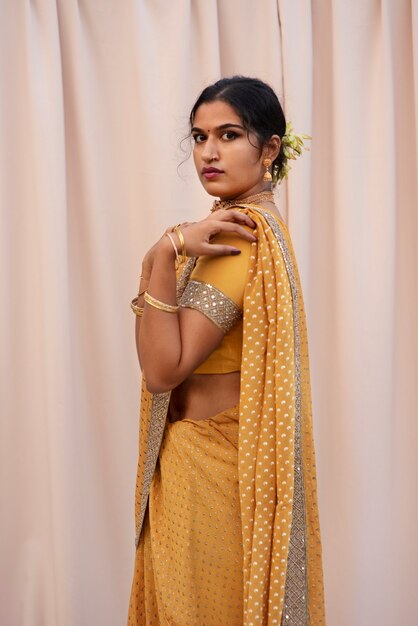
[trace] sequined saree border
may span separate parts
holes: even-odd
[[[305,491],[303,473],[301,420],[301,365],[298,297],[298,287],[295,276],[293,265],[285,237],[278,223],[271,214],[252,205],[238,205],[257,211],[266,221],[274,233],[284,260],[292,294],[294,330],[295,374],[295,442],[294,465],[294,492],[292,512],[292,521],[287,566],[282,624],[284,626],[309,626],[306,533],[306,518]]]
[[[235,302],[214,286],[208,283],[194,280],[190,280],[187,285],[179,302],[180,307],[186,307],[195,309],[202,313],[226,334],[242,316],[242,312]]]
[[[196,261],[196,257],[190,257],[186,262],[179,276],[177,281],[176,292],[176,298],[177,302],[179,302],[186,288],[190,278],[190,276],[194,268]]]
[[[153,394],[152,401],[150,423],[147,446],[147,451],[143,478],[140,509],[135,545],[138,546],[149,496],[150,488],[158,457],[164,431],[170,397],[170,392],[166,392],[161,394]]]

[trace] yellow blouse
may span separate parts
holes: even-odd
[[[199,257],[191,274],[189,282],[180,300],[180,306],[194,308],[203,313],[225,332],[225,336],[220,344],[202,364],[193,373],[200,374],[228,373],[241,370],[242,340],[243,334],[242,315],[244,290],[248,281],[248,270],[252,244],[236,235],[223,235],[215,237],[213,243],[231,245],[241,250],[241,255],[211,256]]]

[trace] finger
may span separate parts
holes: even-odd
[[[219,244],[207,244],[204,248],[203,255],[218,256],[237,255],[241,254],[241,250],[232,246],[223,245]]]
[[[226,209],[215,212],[217,213],[215,219],[222,221],[232,222],[233,221],[238,222],[241,224],[245,224],[252,228],[256,228],[256,223],[252,220],[250,216],[235,209]]]
[[[239,223],[245,224],[253,228],[256,226],[256,223],[245,213],[232,209],[228,209],[230,210],[225,210],[225,216],[220,217],[222,220],[231,221],[235,221]]]
[[[248,231],[242,226],[234,222],[218,222],[214,224],[214,228],[212,231],[212,235],[218,234],[222,232],[232,232],[237,234],[247,240],[253,242],[257,240],[256,234]]]

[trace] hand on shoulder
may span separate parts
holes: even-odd
[[[184,237],[187,254],[189,256],[197,256],[212,255],[217,256],[235,254],[239,254],[240,250],[234,246],[212,243],[213,238],[221,234],[234,234],[250,242],[256,241],[257,237],[253,231],[255,224],[251,218],[242,211],[231,209],[226,210],[220,210],[212,213],[201,221],[187,225],[181,228]]]

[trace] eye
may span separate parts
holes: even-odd
[[[222,136],[222,139],[226,141],[231,141],[235,139],[239,136],[236,132],[232,131],[225,131]]]
[[[207,138],[201,133],[196,133],[192,135],[193,139],[195,143],[201,143]]]

